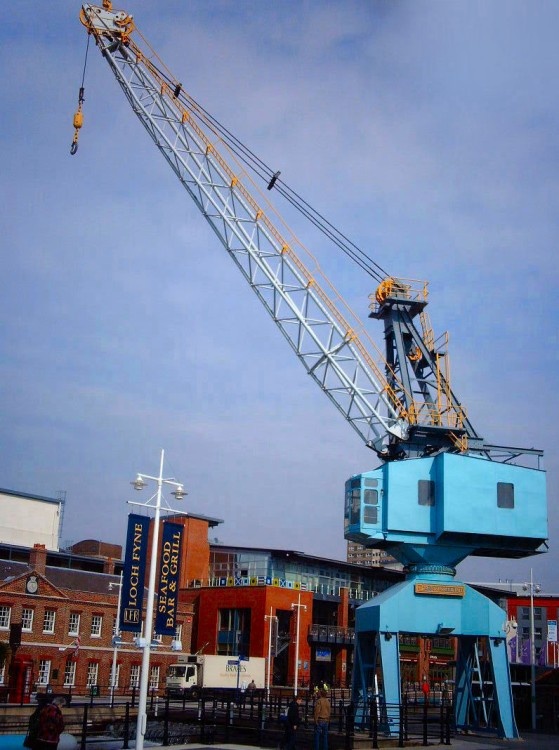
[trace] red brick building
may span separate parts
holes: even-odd
[[[150,688],[163,692],[167,666],[177,660],[170,641],[181,641],[183,651],[268,657],[270,652],[270,679],[274,684],[293,685],[296,671],[300,686],[321,680],[344,687],[349,684],[353,652],[353,615],[355,607],[402,578],[397,572],[310,556],[296,551],[226,546],[208,543],[208,531],[222,521],[206,517],[176,515],[171,519],[185,528],[180,575],[180,588],[176,638],[161,637],[159,646],[151,652]],[[121,546],[86,539],[66,551],[48,550],[41,544],[30,549],[0,542],[0,641],[13,641],[15,646],[10,661],[0,673],[0,686],[10,689],[10,700],[18,700],[35,689],[86,694],[93,685],[105,694],[110,688],[114,651],[113,640],[119,592],[119,575],[123,566]],[[129,692],[139,684],[141,652],[135,645],[133,634],[123,633],[116,654],[117,694]]]
[[[0,640],[13,642],[11,658],[0,673],[0,682],[9,693],[9,701],[19,701],[24,696],[28,697],[33,690],[85,694],[95,685],[102,691],[109,691],[115,649],[113,645],[119,590],[119,577],[114,574],[47,565],[47,550],[41,545],[37,545],[30,551],[28,563],[0,560]],[[116,693],[121,694],[132,690],[139,685],[141,651],[135,647],[132,633],[123,633],[116,654]],[[150,681],[152,688],[158,688],[164,678],[167,666],[175,660],[170,637],[162,637],[158,648],[152,651]],[[186,603],[179,607],[178,616],[179,635],[189,642],[192,611]],[[79,564],[79,558],[72,561]]]

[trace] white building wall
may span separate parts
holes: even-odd
[[[58,551],[59,547],[60,528],[62,509],[62,501],[48,498],[33,497],[15,493],[10,493],[0,490],[0,543],[5,543],[32,548],[35,543],[44,544],[47,550]]]

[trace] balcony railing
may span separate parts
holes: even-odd
[[[315,643],[326,643],[346,645],[353,645],[355,637],[355,632],[353,628],[315,624],[309,625],[308,640]]]

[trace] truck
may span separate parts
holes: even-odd
[[[168,667],[166,679],[166,691],[169,696],[185,696],[195,699],[202,689],[218,689],[245,690],[253,681],[257,689],[263,689],[265,685],[265,658],[259,657],[245,657],[222,655],[181,654],[177,658],[177,662]]]

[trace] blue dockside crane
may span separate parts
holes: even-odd
[[[452,635],[458,642],[454,703],[456,726],[466,728],[492,723],[502,737],[517,738],[505,637],[505,613],[492,601],[456,579],[456,565],[469,555],[520,558],[538,553],[547,540],[547,503],[542,451],[492,445],[477,433],[451,388],[446,337],[435,338],[427,316],[428,284],[389,275],[280,180],[280,171],[270,169],[202,107],[161,64],[153,50],[143,51],[136,43],[134,18],[125,11],[114,11],[109,0],[101,6],[84,4],[79,18],[95,42],[139,120],[313,380],[377,457],[379,467],[350,478],[345,485],[345,537],[364,545],[384,548],[406,566],[407,578],[357,609],[356,638],[352,699],[362,708],[379,672],[384,705],[397,705],[401,700],[399,637],[406,634],[421,636]],[[270,194],[284,198],[375,279],[376,290],[371,297],[369,317],[384,324],[385,348],[381,353],[364,333],[361,324],[326,287],[313,257],[309,267],[300,259],[307,252],[291,233],[287,240],[270,219]],[[479,644],[483,642],[491,664],[490,694],[474,692]],[[76,154],[83,120],[84,84],[82,80],[70,153]],[[242,184],[250,170],[264,184],[257,197]],[[397,733],[399,718],[387,716],[387,731]]]

